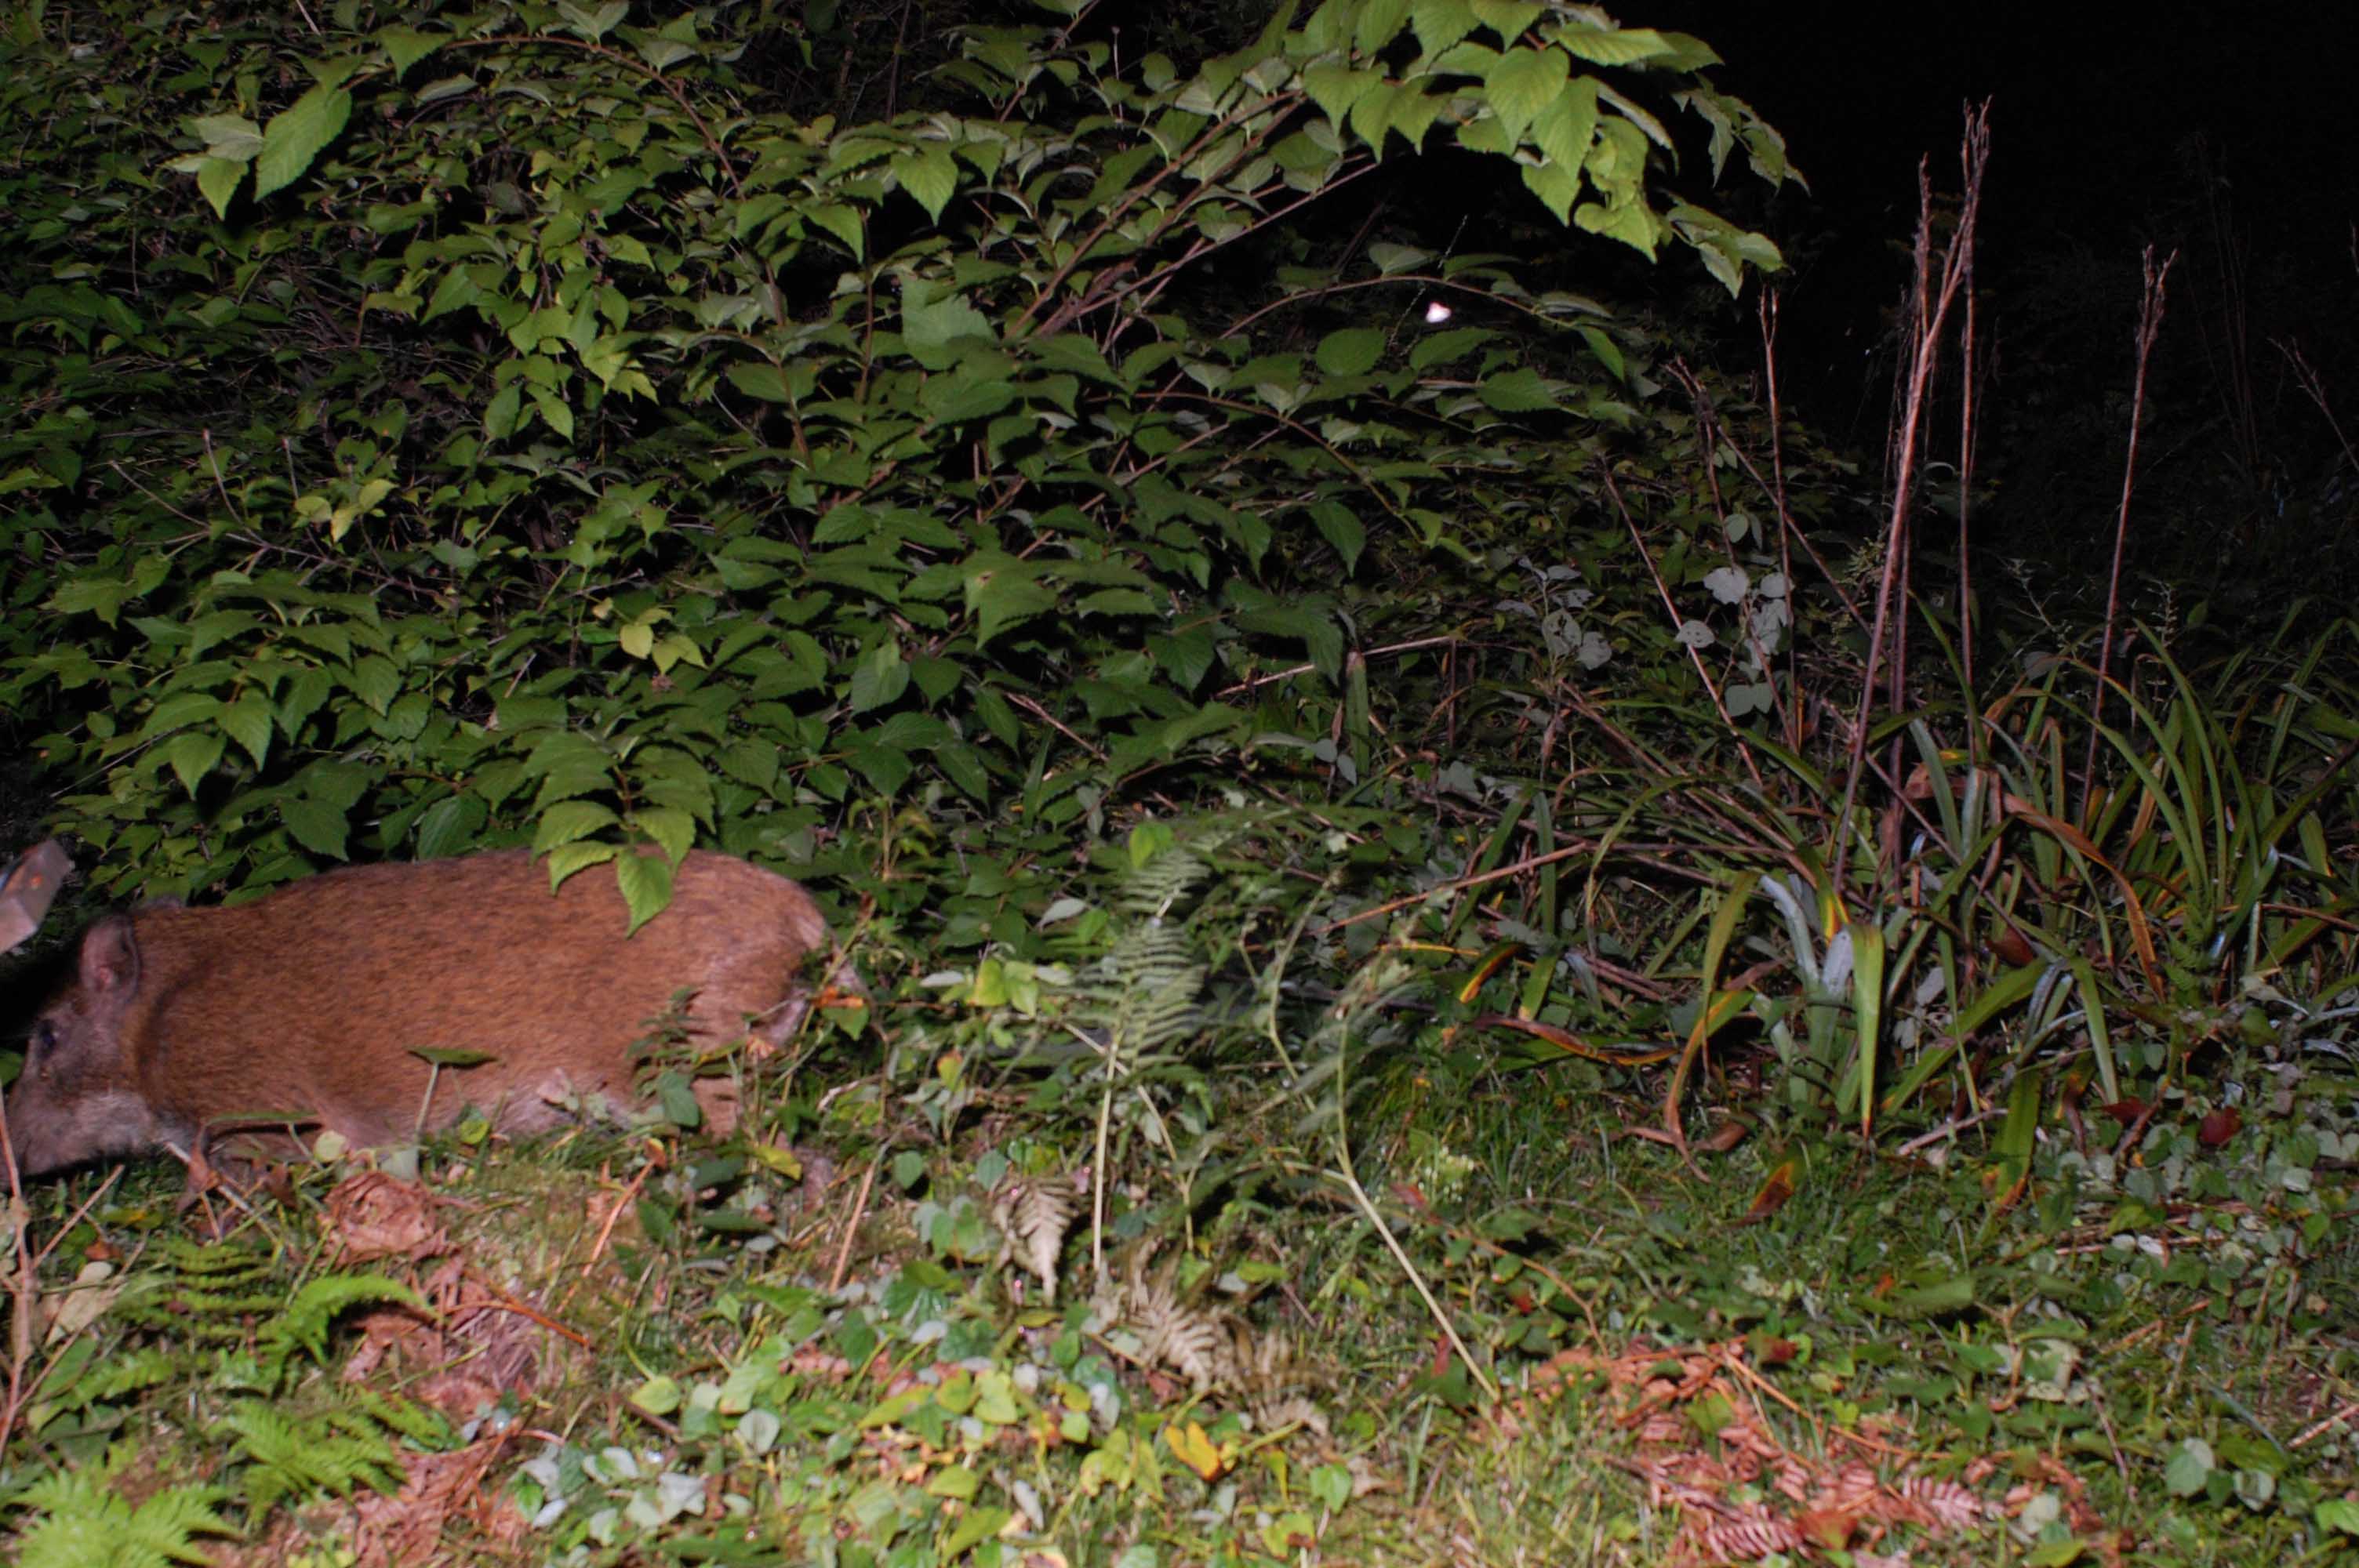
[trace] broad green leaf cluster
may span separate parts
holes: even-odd
[[[1477,0],[1332,0],[1218,59],[1129,58],[1071,29],[973,27],[948,78],[972,106],[852,125],[800,119],[766,102],[756,61],[796,40],[763,10],[338,3],[296,30],[278,7],[20,9],[0,43],[0,119],[27,156],[0,169],[8,209],[0,395],[23,412],[0,436],[1,702],[60,793],[56,821],[104,852],[115,884],[262,886],[328,862],[532,841],[562,876],[649,841],[677,857],[692,842],[826,871],[859,803],[1069,838],[1139,803],[1312,764],[1346,788],[1384,762],[1364,685],[1376,649],[1507,617],[1515,662],[1591,670],[1612,655],[1571,540],[1617,536],[1596,476],[1625,432],[1680,435],[1648,373],[1659,341],[1503,254],[1457,250],[1448,223],[1361,230],[1371,192],[1426,164],[1492,178],[1527,229],[1592,267],[1677,251],[1733,289],[1776,248],[1702,205],[1724,181],[1791,178],[1777,135],[1711,81],[1706,46],[1570,5]],[[1395,666],[1425,703],[1441,661],[1411,650]]]

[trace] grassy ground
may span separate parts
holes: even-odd
[[[919,1083],[847,1077],[780,1110],[791,1138],[714,1152],[668,1132],[582,1131],[547,1145],[451,1141],[389,1172],[310,1167],[181,1207],[179,1173],[153,1167],[35,1191],[24,1220],[38,1282],[16,1281],[25,1394],[0,1485],[23,1563],[153,1563],[191,1545],[218,1563],[2318,1563],[2359,1561],[2359,1242],[2354,1233],[2352,1084],[2323,1077],[2217,1108],[2164,1101],[2135,1136],[2098,1109],[2041,1127],[2019,1187],[1998,1119],[1873,1155],[1843,1137],[1755,1134],[1690,1162],[1643,1136],[1652,1106],[1538,1074],[1385,1086],[1353,1167],[1399,1250],[1388,1248],[1335,1173],[1288,1154],[1280,1127],[1184,1217],[1121,1184],[1105,1195],[1105,1286],[1095,1285],[1090,1194],[1054,1116],[1006,1092],[977,1097],[946,1138],[915,1114],[945,1075]],[[1245,1093],[1219,1113],[1256,1128]]]

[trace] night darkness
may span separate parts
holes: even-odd
[[[2296,345],[2321,370],[2330,396],[2358,348],[2359,273],[2354,273],[2354,193],[2359,193],[2359,151],[2350,135],[2354,51],[2321,28],[2337,8],[2323,5],[2064,3],[2042,7],[1776,5],[1658,0],[1619,8],[1623,21],[1691,31],[1718,50],[1717,84],[1747,99],[1784,134],[1810,195],[1782,197],[1768,217],[1793,270],[1777,283],[1784,301],[1781,365],[1804,412],[1836,439],[1872,449],[1888,412],[1892,357],[1884,340],[1906,279],[1906,246],[1916,215],[1916,167],[1926,157],[1937,192],[1956,192],[1962,110],[1989,100],[1994,151],[1984,193],[1978,279],[1990,330],[1994,476],[2008,486],[2018,521],[2044,531],[2106,511],[2116,488],[2142,251],[2180,249],[2149,411],[2155,495],[2201,514],[2203,531],[2243,541],[2203,568],[2201,551],[2180,551],[2173,565],[2235,574],[2242,565],[2281,565],[2321,535],[2254,525],[2313,504],[2312,516],[2350,533],[2347,513],[2306,500],[2349,483],[2343,440],[2296,385],[2280,344]],[[2244,411],[2221,409],[2221,370],[2240,333],[2254,395]],[[2345,434],[2359,428],[2359,388],[2344,387],[2336,410]]]

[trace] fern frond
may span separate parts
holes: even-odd
[[[991,1219],[1002,1238],[999,1264],[1016,1257],[1043,1284],[1045,1301],[1054,1303],[1058,1260],[1079,1206],[1078,1185],[1070,1175],[1007,1181],[992,1197]]]
[[[452,1445],[454,1435],[448,1420],[435,1408],[408,1398],[381,1393],[363,1386],[352,1385],[342,1390],[349,1403],[330,1413],[329,1419],[342,1430],[360,1434],[382,1431],[402,1437],[430,1450],[440,1451]]]
[[[1125,878],[1116,905],[1125,914],[1145,920],[1160,919],[1182,903],[1209,872],[1209,865],[1189,849],[1176,847],[1166,850],[1142,868],[1136,869]]]
[[[90,1471],[56,1472],[39,1478],[22,1492],[18,1501],[45,1514],[19,1536],[19,1568],[170,1568],[171,1564],[202,1564],[208,1560],[195,1540],[201,1536],[235,1536],[236,1529],[215,1510],[223,1494],[211,1487],[179,1487],[159,1491],[135,1509],[98,1475]]]
[[[323,1491],[342,1497],[361,1484],[387,1494],[398,1486],[398,1456],[389,1442],[373,1432],[338,1433],[327,1418],[296,1422],[261,1401],[244,1401],[226,1416],[222,1424],[237,1436],[236,1453],[247,1463],[239,1478],[250,1519],[259,1519],[284,1498],[307,1497]]]
[[[61,1411],[77,1411],[162,1383],[190,1369],[191,1362],[184,1356],[158,1347],[146,1347],[99,1357],[78,1365],[61,1360],[41,1385],[40,1399]]]
[[[276,1351],[281,1365],[299,1347],[308,1352],[316,1362],[325,1359],[327,1334],[335,1320],[351,1308],[365,1303],[396,1302],[424,1313],[426,1304],[414,1289],[397,1281],[377,1274],[329,1274],[307,1281],[263,1329],[262,1341],[267,1351]]]

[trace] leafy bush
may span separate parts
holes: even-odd
[[[1428,691],[1442,662],[1413,646],[1489,599],[1495,573],[1529,577],[1551,658],[1593,663],[1609,644],[1580,623],[1563,536],[1620,431],[1647,424],[1649,341],[1589,297],[1528,287],[1508,258],[1339,239],[1319,221],[1418,154],[1506,170],[1581,243],[1688,251],[1733,290],[1768,243],[1649,183],[1672,146],[1660,107],[1701,122],[1713,175],[1740,158],[1772,186],[1789,176],[1777,136],[1709,81],[1704,45],[1566,6],[1337,1],[1190,70],[1052,29],[970,28],[946,77],[975,107],[846,127],[777,113],[746,63],[796,39],[728,7],[638,27],[625,8],[337,5],[316,32],[289,32],[278,8],[21,13],[0,56],[12,143],[45,148],[9,172],[7,395],[31,414],[0,439],[9,704],[64,792],[57,822],[104,851],[113,885],[260,887],[350,856],[426,855],[530,838],[562,877],[641,839],[678,855],[694,839],[810,871],[860,872],[876,846],[836,847],[860,801],[913,807],[929,834],[998,821],[1002,853],[1048,852],[1117,812],[1317,759],[1346,785],[1373,768],[1367,661],[1399,656]],[[1411,318],[1453,308],[1487,323],[1425,333]]]

